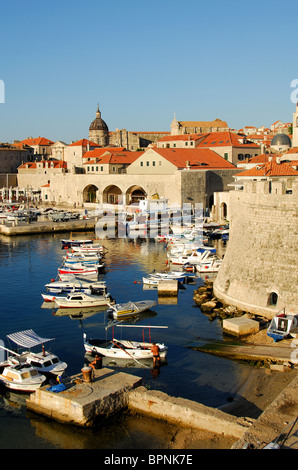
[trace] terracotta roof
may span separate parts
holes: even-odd
[[[214,169],[235,169],[236,167],[231,163],[226,160],[215,152],[209,149],[191,149],[169,148],[154,148],[154,151],[170,162],[178,168],[184,169],[189,161],[190,169],[200,169],[204,170],[213,168]]]
[[[82,139],[80,140],[72,143],[68,146],[79,146],[81,147],[89,145],[93,147],[100,147],[100,145],[96,143],[90,141],[86,139]]]
[[[35,145],[44,145],[42,146],[49,145],[53,145],[51,144],[55,143],[50,140],[43,137],[40,137],[36,138],[32,138],[26,139],[21,141],[22,144],[25,144],[30,146]]]
[[[269,157],[270,158],[274,160],[275,160],[278,155],[274,154],[262,154],[255,156],[250,159],[249,158],[249,163],[265,163],[269,161]]]
[[[131,164],[145,152],[134,152],[128,151],[124,152],[124,151],[121,152],[117,151],[113,152],[105,150],[105,153],[100,153],[97,148],[95,150],[87,152],[85,155],[85,158],[88,152],[88,158],[92,159],[90,160],[83,165],[98,164]]]
[[[100,157],[107,152],[114,153],[123,152],[125,151],[125,147],[109,147],[104,148],[100,147],[86,152],[83,156],[83,158],[98,158]]]
[[[43,163],[43,167],[47,169],[49,164],[53,164],[54,165],[49,167],[53,168],[52,167],[56,169],[59,168],[67,168],[67,164],[65,161],[59,160],[45,160],[47,161],[37,162],[26,162],[24,163],[20,166],[17,168],[26,169],[36,169],[37,167],[37,163]]]
[[[294,154],[298,153],[298,147],[292,147],[292,148],[288,150],[285,154],[285,155],[290,154]]]
[[[237,177],[250,177],[265,176],[269,177],[280,176],[298,176],[298,171],[293,168],[290,163],[286,162],[282,163],[278,163],[272,160],[272,161],[268,162],[264,164],[259,167],[258,166],[244,171],[235,175]]]
[[[214,147],[223,146],[221,147],[227,146],[251,148],[260,148],[257,144],[249,142],[249,138],[247,143],[241,143],[237,138],[243,138],[234,133],[230,131],[223,132],[215,132],[207,134],[206,138],[205,138],[199,143],[199,147]]]

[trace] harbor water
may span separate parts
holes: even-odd
[[[114,331],[114,337],[137,340],[148,339],[149,329],[142,329],[141,325],[167,326],[167,328],[150,328],[151,341],[164,342],[169,348],[166,363],[156,370],[150,366],[143,367],[132,361],[113,362],[105,359],[104,365],[137,375],[143,379],[143,386],[162,391],[171,396],[190,399],[211,407],[221,407],[235,396],[243,379],[248,372],[250,366],[198,352],[195,348],[199,341],[211,339],[223,339],[222,328],[219,320],[211,321],[193,302],[193,291],[204,282],[204,278],[196,276],[195,283],[180,285],[178,298],[160,299],[153,311],[144,314],[132,323],[141,328],[106,328],[110,321],[105,310],[96,311],[58,311],[52,308],[45,308],[41,294],[46,283],[57,277],[57,270],[65,253],[62,249],[61,238],[68,238],[70,234],[46,234],[11,238],[0,237],[1,312],[1,338],[9,348],[6,335],[17,331],[32,329],[41,336],[55,339],[45,345],[68,364],[67,375],[71,376],[80,372],[86,361],[83,340],[84,332],[89,337],[111,339]],[[150,419],[126,415],[118,416],[91,430],[61,424],[30,412],[25,408],[25,396],[0,389],[0,449],[20,448],[41,449],[64,448],[89,449],[93,448],[108,449],[163,448],[165,435],[163,422],[152,423]],[[108,270],[98,278],[106,281],[109,292],[118,303],[134,300],[158,300],[157,288],[145,289],[141,278],[154,270],[166,270],[166,247],[164,243],[148,240],[106,239],[102,241],[107,250],[105,258]],[[80,233],[77,238],[92,237],[92,233]]]

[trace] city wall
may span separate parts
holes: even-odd
[[[249,312],[262,315],[270,319],[279,311],[285,308],[288,313],[297,313],[298,297],[298,191],[298,183],[293,182],[291,192],[281,181],[273,182],[266,181],[258,182],[254,181],[246,183],[243,191],[231,191],[230,196],[230,237],[226,253],[221,267],[214,284],[214,293],[223,302]]]

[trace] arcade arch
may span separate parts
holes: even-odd
[[[127,189],[126,194],[126,204],[128,205],[130,204],[140,202],[138,201],[142,200],[146,199],[147,195],[146,191],[141,187],[137,185],[134,185]]]
[[[115,185],[110,185],[106,187],[103,192],[103,203],[105,203],[116,204],[121,203],[122,190],[117,186]]]
[[[91,184],[91,185],[86,186],[83,191],[83,202],[86,203],[94,203],[98,202],[98,198],[97,193],[98,189],[97,186]]]

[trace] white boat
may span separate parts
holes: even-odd
[[[40,373],[44,374],[61,375],[67,369],[67,364],[59,360],[58,356],[51,352],[45,351],[44,344],[46,342],[53,341],[53,338],[43,338],[38,335],[31,329],[13,333],[7,336],[7,338],[12,341],[20,347],[27,349],[19,354],[13,351],[7,350],[12,354],[6,359],[12,363],[10,364],[19,365],[28,365],[36,368]],[[42,346],[42,351],[35,353],[30,349],[37,346]]]
[[[87,338],[85,332],[83,336],[84,342],[84,347],[87,353],[96,354],[106,357],[124,359],[130,358],[136,360],[153,358],[153,354],[151,350],[153,343],[151,342],[138,342],[126,340],[118,340],[114,338],[110,341],[97,339]],[[156,343],[159,347],[161,358],[165,358],[167,354],[168,348],[164,343]],[[147,328],[143,326],[137,326],[140,328]]]
[[[221,266],[222,262],[222,260],[218,258],[215,258],[209,261],[207,259],[205,262],[199,263],[196,266],[196,271],[200,273],[217,272],[218,272]]]
[[[194,251],[187,254],[182,255],[175,257],[174,256],[169,258],[171,263],[174,265],[182,265],[182,266],[188,263],[196,265],[202,263],[203,263],[208,260],[210,261],[212,256],[214,252],[214,250],[210,249],[199,249],[201,250]]]
[[[106,303],[102,303],[102,305],[107,305],[112,304],[113,300],[111,296],[107,291],[106,285],[102,284],[101,286],[97,287],[90,285],[89,287],[73,288],[68,290],[64,290],[60,289],[60,291],[56,290],[55,292],[49,292],[41,294],[43,298],[44,302],[54,302],[58,299],[65,298],[67,293],[80,294],[87,294],[93,296],[102,297],[106,299]]]
[[[46,377],[38,372],[38,371],[35,367],[31,367],[25,364],[23,365],[13,365],[8,361],[0,363],[0,382],[6,387],[11,390],[22,392],[28,392],[30,393],[35,391],[43,385],[46,381]]]
[[[62,239],[61,242],[62,242],[62,246],[64,249],[67,248],[78,246],[83,246],[93,244],[93,240],[91,239]]]
[[[89,253],[77,252],[73,252],[75,253],[67,253],[67,255],[63,257],[64,261],[68,263],[69,264],[79,263],[86,264],[90,264],[95,263],[93,264],[99,263],[101,259],[101,255],[97,253],[93,252]]]
[[[113,318],[118,319],[135,316],[147,310],[148,310],[157,305],[157,301],[145,300],[143,301],[138,301],[134,302],[130,301],[122,304],[116,304],[111,306],[107,311]]]
[[[291,335],[291,330],[297,327],[298,323],[298,315],[293,315],[287,314],[284,312],[276,315],[271,321],[269,326],[267,330],[267,336],[272,337],[275,341],[279,341]]]
[[[185,273],[176,271],[170,271],[158,272],[154,270],[154,271],[149,274],[149,276],[166,280],[170,280],[173,279],[175,280],[184,279],[186,275]]]
[[[70,293],[65,296],[57,296],[53,299],[58,308],[77,308],[84,307],[103,306],[105,305],[110,307],[111,303],[110,297],[103,295],[100,296],[83,293],[77,293]]]
[[[100,270],[105,268],[105,263],[104,263],[100,265],[95,265],[85,266],[81,263],[77,263],[71,266],[62,266],[58,268],[58,272],[59,276],[68,275],[72,274],[77,275],[90,277],[91,276],[97,276],[99,271]]]
[[[102,245],[93,243],[93,244],[84,245],[78,246],[72,246],[72,251],[76,252],[77,253],[102,253],[104,252],[104,248]]]
[[[86,289],[101,290],[103,294],[106,290],[106,281],[96,281],[92,282],[85,279],[80,279],[76,277],[73,277],[73,280],[65,281],[57,281],[53,280],[52,282],[46,284],[45,287],[48,293],[54,293],[77,292],[83,290],[81,289]]]

